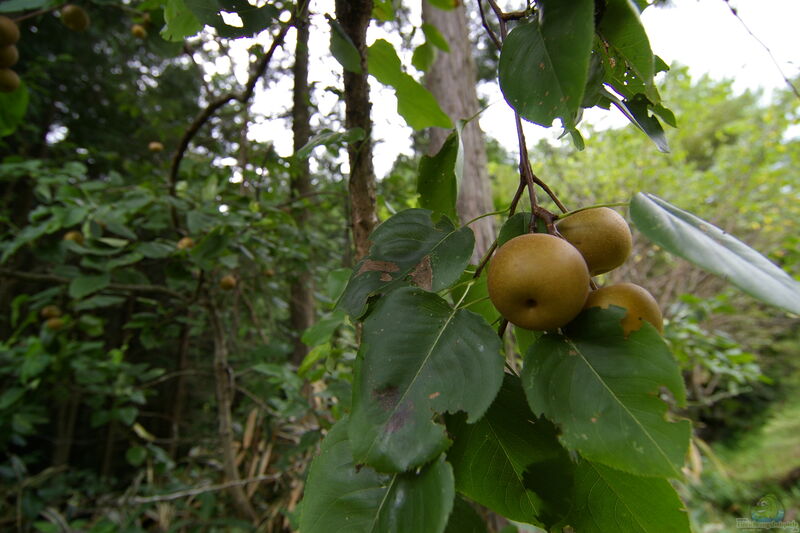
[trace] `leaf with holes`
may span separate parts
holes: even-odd
[[[501,344],[497,335],[481,317],[469,311],[456,309],[437,295],[417,288],[403,287],[380,298],[364,323],[362,341],[354,377],[353,408],[349,430],[356,462],[368,464],[380,472],[401,472],[425,464],[446,449],[449,443],[443,426],[434,422],[433,417],[438,413],[465,411],[470,422],[477,420],[488,408],[501,385],[503,373],[503,358],[500,352]]]
[[[536,21],[515,27],[504,42],[499,61],[499,84],[506,100],[519,114],[528,120],[549,128],[556,118],[560,118],[566,127],[574,126],[576,114],[581,104],[588,77],[589,63],[594,36],[594,2],[590,0],[575,0],[569,3],[558,0],[543,0],[538,2],[540,14]]]
[[[398,213],[385,221],[373,231],[370,237],[372,244],[369,254],[357,264],[338,305],[355,318],[362,317],[366,311],[368,299],[401,286],[412,284],[427,290],[438,291],[448,287],[459,279],[471,256],[474,245],[474,235],[468,227],[456,228],[447,217],[434,215],[432,211],[421,209],[410,209]]]
[[[367,467],[359,467],[354,463],[350,443],[347,437],[347,421],[346,417],[335,425],[324,440],[319,454],[311,466],[306,484],[300,520],[300,530],[304,533],[359,533],[372,532],[403,533],[412,531],[422,533],[441,533],[445,529],[454,500],[453,476],[451,467],[440,457],[417,472],[391,475],[379,474]]]
[[[565,334],[545,334],[525,354],[522,378],[528,401],[534,413],[545,416],[561,428],[560,441],[569,449],[576,450],[585,458],[637,475],[680,478],[692,428],[687,420],[669,420],[666,403],[659,397],[662,386],[672,395],[679,406],[685,404],[685,390],[680,370],[663,339],[648,322],[625,338],[620,323],[626,311],[618,306],[607,309],[592,308],[583,312],[569,326]]]

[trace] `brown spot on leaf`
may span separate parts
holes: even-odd
[[[399,392],[396,386],[390,385],[382,389],[374,389],[372,392],[372,397],[384,411],[393,411],[386,424],[386,432],[392,433],[402,428],[409,420],[413,411],[413,404],[407,399],[400,404],[397,403],[400,398]]]
[[[412,283],[421,288],[430,291],[432,287],[432,268],[430,256],[426,255],[415,267],[411,274],[410,273]]]
[[[399,267],[395,263],[387,261],[379,261],[368,259],[363,262],[357,274],[358,276],[366,272],[370,272],[372,271],[381,273],[380,280],[386,282],[394,280],[389,273],[399,271]]]
[[[441,393],[437,391],[433,393],[428,396],[429,399],[432,400],[438,397]]]

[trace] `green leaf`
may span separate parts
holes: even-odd
[[[372,244],[368,256],[357,264],[345,290],[337,305],[346,310],[351,317],[359,318],[367,311],[366,306],[369,298],[397,287],[412,284],[433,291],[438,291],[448,287],[460,277],[471,256],[474,245],[474,235],[468,226],[457,229],[447,217],[435,217],[431,211],[422,209],[409,209],[398,213],[385,221],[374,230],[370,237]]]
[[[750,295],[766,303],[793,313],[800,313],[800,284],[768,259],[742,242],[713,225],[649,193],[637,193],[630,202],[630,212],[632,220],[638,229],[649,239],[671,253],[681,257],[706,270],[721,277]]]
[[[457,170],[459,166],[463,167],[463,147],[459,131],[453,131],[447,138],[438,153],[433,156],[423,155],[420,161],[417,182],[417,191],[419,195],[419,205],[424,208],[447,215],[452,221],[458,221],[456,206],[458,191],[458,178]]]
[[[412,57],[412,65],[417,69],[426,73],[431,68],[436,58],[436,50],[428,43],[426,42],[415,48]]]
[[[155,259],[160,259],[170,256],[175,250],[175,244],[171,245],[159,242],[142,242],[137,244],[136,250],[146,258]]]
[[[7,12],[12,13],[21,11],[41,9],[43,7],[51,3],[51,0],[6,0],[0,4],[0,12]]]
[[[398,103],[398,112],[406,121],[409,126],[416,130],[432,127],[452,128],[453,124],[449,117],[442,111],[434,96],[410,75],[404,72],[399,58],[392,44],[383,39],[378,39],[368,49],[368,59],[369,73],[382,83],[394,88]]]
[[[604,96],[616,106],[628,119],[651,139],[662,153],[669,153],[669,147],[664,130],[658,119],[655,115],[650,115],[649,110],[652,104],[643,95],[639,94],[629,100],[620,101],[616,96],[604,89]]]
[[[453,301],[463,301],[460,307],[467,309],[483,317],[488,324],[495,324],[501,316],[489,299],[488,295],[487,276],[487,269],[483,269],[480,276],[474,280],[475,267],[470,265],[462,275],[452,292]],[[466,290],[469,290],[466,296],[463,295]]]
[[[585,311],[569,325],[566,335],[544,334],[525,355],[522,378],[528,401],[534,413],[545,416],[561,428],[561,443],[588,459],[637,475],[680,478],[691,431],[690,423],[686,420],[672,421],[667,418],[667,406],[660,396],[661,386],[669,391],[679,406],[685,404],[685,390],[680,370],[663,339],[648,322],[624,339],[620,322],[626,310],[613,306],[609,309],[592,308]]]
[[[438,456],[449,445],[444,427],[431,421],[432,413],[465,411],[470,421],[477,420],[488,408],[501,385],[503,372],[503,360],[499,338],[483,319],[472,312],[454,309],[439,296],[417,288],[405,287],[392,292],[378,300],[373,311],[365,321],[354,381],[353,406],[349,431],[355,461],[367,464],[380,471],[401,472],[421,465]]]
[[[394,20],[395,14],[393,0],[374,0],[372,15],[374,18],[383,22]]]
[[[687,513],[674,489],[668,481],[662,479],[639,477],[588,461],[581,461],[576,467],[571,509],[564,523],[570,525],[576,532],[590,531],[594,533],[687,533],[691,531]]]
[[[486,525],[483,520],[474,508],[466,501],[456,495],[452,511],[449,517],[445,533],[487,533]]]
[[[518,26],[511,31],[503,45],[499,61],[499,82],[506,101],[522,116],[528,120],[549,128],[556,118],[560,118],[566,128],[574,126],[574,118],[581,104],[588,76],[589,62],[594,36],[594,0],[576,0],[568,3],[558,0],[543,0],[539,3],[541,14],[535,22]]]
[[[607,0],[604,15],[599,24],[598,31],[615,59],[615,67],[613,71],[622,73],[619,79],[612,78],[612,85],[616,88],[617,84],[623,87],[629,85],[632,74],[643,84],[644,92],[651,100],[658,101],[659,97],[653,83],[653,77],[655,73],[654,58],[646,31],[639,17],[639,9],[628,0]]]
[[[305,533],[364,533],[371,532],[392,533],[440,533],[444,530],[453,504],[454,494],[452,470],[442,457],[417,472],[389,475],[379,474],[367,467],[355,467],[348,435],[346,418],[334,425],[322,444],[320,453],[311,465],[306,485],[299,530]]]
[[[185,38],[197,34],[204,26],[186,5],[183,0],[167,0],[164,9],[164,17],[166,25],[161,31],[161,35],[165,40],[174,42],[181,41]]]
[[[344,322],[346,318],[346,313],[342,310],[335,310],[331,315],[321,319],[303,332],[301,339],[303,343],[310,347],[313,347],[329,341],[334,333]]]
[[[102,274],[91,276],[81,276],[74,279],[70,282],[68,292],[71,298],[80,299],[88,295],[103,289],[107,287],[110,283],[110,276],[107,272]]]
[[[239,2],[235,0],[184,0],[187,7],[202,24],[209,24],[216,29],[220,37],[227,38],[252,37],[270,26],[280,14],[279,9],[274,6],[272,2],[258,8],[247,2]],[[243,22],[241,27],[230,26],[221,18],[220,11],[235,12]]]
[[[460,0],[427,0],[430,4],[440,9],[447,10],[451,10],[455,8],[460,4]]]
[[[29,91],[23,79],[18,88],[12,92],[0,92],[0,138],[7,136],[13,133],[22,122],[25,116],[27,110],[29,99]]]
[[[191,250],[190,255],[202,268],[212,268],[220,255],[226,251],[228,245],[229,239],[220,229],[215,229],[205,237],[195,246]]]
[[[350,128],[343,132],[335,132],[331,130],[324,129],[312,138],[294,154],[295,158],[300,159],[305,159],[310,155],[314,148],[324,145],[325,146],[356,142],[365,138],[365,131],[361,128]]]
[[[124,302],[127,298],[119,296],[97,295],[77,303],[73,308],[77,311],[83,311],[106,307],[116,306]]]
[[[558,443],[555,428],[545,420],[536,420],[527,405],[519,377],[506,374],[500,391],[485,416],[473,424],[468,424],[463,416],[449,417],[447,427],[455,442],[448,452],[448,461],[453,465],[457,492],[510,519],[542,526],[540,516],[544,513],[545,501],[530,487],[527,477],[531,470],[543,476],[547,473],[561,472],[560,476],[547,475],[548,485],[542,493],[553,499],[555,494],[565,495],[563,484],[571,467],[569,455]]]
[[[140,446],[133,446],[128,448],[125,455],[126,459],[131,466],[138,467],[143,463],[147,456],[147,448]]]
[[[421,28],[426,38],[426,42],[445,52],[450,52],[449,44],[442,34],[440,32],[436,26],[427,23],[423,23]]]
[[[325,16],[328,21],[331,28],[330,50],[334,58],[341,64],[344,69],[358,74],[362,73],[361,60],[361,55],[353,42],[339,23],[334,19],[328,15]]]

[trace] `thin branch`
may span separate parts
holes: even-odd
[[[201,128],[216,112],[220,108],[234,99],[244,104],[252,97],[258,80],[264,75],[271,59],[278,47],[282,45],[289,30],[294,25],[295,19],[294,14],[291,19],[285,24],[274,38],[269,50],[260,58],[250,75],[244,91],[240,94],[228,93],[209,103],[197,116],[185,132],[173,157],[169,177],[169,196],[174,196],[180,164],[191,141]]]
[[[483,0],[478,0],[478,3],[482,24],[484,28],[498,50],[502,49],[502,44],[497,36],[494,31],[488,23],[485,13],[483,5]]]
[[[142,497],[134,497],[122,503],[130,503],[135,505],[161,502],[174,500],[211,492],[223,490],[252,483],[270,480],[273,481],[279,479],[281,475],[272,474],[237,480],[219,484],[189,489],[161,495]]]
[[[186,297],[180,293],[166,287],[157,285],[125,284],[115,283],[111,283],[102,290],[112,290],[130,292],[156,294],[162,294],[185,301]],[[13,278],[28,281],[51,283],[67,284],[71,283],[72,279],[51,274],[42,274],[16,271],[4,268],[0,268],[0,277]]]
[[[769,56],[772,62],[775,66],[785,82],[797,98],[800,99],[800,92],[792,82],[786,75],[769,47],[753,33],[739,15],[737,9],[729,4],[729,0],[723,0],[735,18],[737,18],[747,32],[758,44],[762,46]]]

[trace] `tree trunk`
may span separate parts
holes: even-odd
[[[443,110],[454,121],[471,117],[480,110],[476,92],[477,74],[468,32],[466,11],[463,4],[452,10],[446,11],[433,7],[428,1],[422,0],[423,21],[437,27],[449,44],[450,53],[437,50],[437,57],[425,80],[426,85],[436,98]],[[476,118],[464,128],[462,138],[464,149],[464,170],[457,203],[459,218],[463,223],[494,210],[487,171],[487,159],[482,132]],[[488,217],[470,224],[477,240],[471,261],[477,263],[495,240],[496,232],[492,219]],[[437,153],[450,131],[440,128],[430,128],[429,153]]]
[[[225,332],[218,311],[213,302],[211,294],[207,293],[208,303],[208,315],[212,328],[214,343],[214,360],[213,364],[217,404],[218,432],[221,447],[223,468],[226,482],[235,482],[240,480],[235,455],[233,422],[231,408],[235,391],[235,374],[228,362],[228,351]],[[233,500],[234,506],[242,517],[249,519],[255,523],[258,517],[250,502],[243,486],[238,484],[231,486],[228,490]]]
[[[370,21],[373,4],[372,0],[336,0],[336,18],[359,52],[361,59],[361,73],[355,73],[345,70],[343,74],[345,92],[344,97],[346,107],[345,124],[347,129],[359,127],[365,131],[364,140],[349,143],[348,150],[350,168],[349,191],[351,221],[356,261],[366,255],[369,249],[369,236],[377,222],[375,178],[372,160],[370,105],[366,57],[366,31]]]
[[[293,139],[295,152],[307,143],[311,135],[310,120],[310,101],[308,79],[309,52],[308,48],[309,32],[309,22],[308,3],[306,2],[296,17],[297,40],[293,73],[294,80],[293,99]],[[313,280],[311,272],[303,267],[291,282],[289,304],[291,329],[294,336],[293,363],[299,365],[308,353],[308,348],[300,339],[303,331],[313,324],[314,318]],[[308,160],[296,161],[290,185],[292,199],[301,198],[309,195],[312,190]],[[308,209],[303,204],[295,204],[293,212],[298,229],[302,232],[307,224]]]

